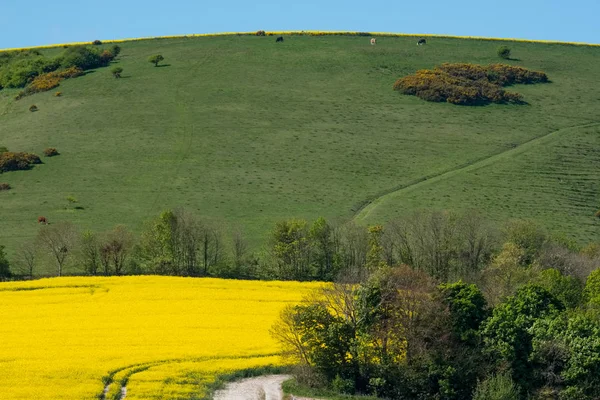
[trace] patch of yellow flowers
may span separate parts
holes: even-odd
[[[367,32],[368,36],[391,37],[430,37],[460,39],[467,39],[493,41],[498,41],[551,44],[556,44],[582,46],[600,47],[600,44],[594,44],[579,42],[568,42],[545,40],[532,40],[512,38],[498,38],[475,36],[464,36],[433,34],[414,34],[400,33],[378,32]],[[186,35],[176,35],[152,37],[133,38],[112,40],[103,40],[102,43],[117,43],[158,39],[178,39],[198,37],[232,36],[237,35],[255,35],[256,32],[222,32],[220,33],[190,34]],[[267,35],[300,35],[317,36],[338,35],[355,36],[364,35],[360,32],[338,31],[267,31]],[[0,52],[5,51],[10,51],[36,49],[53,48],[78,45],[87,45],[92,43],[91,42],[77,42],[20,48],[0,49]]]
[[[123,379],[127,382],[127,399],[169,399],[188,398],[191,393],[201,398],[207,385],[217,375],[230,371],[283,363],[277,355],[279,348],[268,332],[285,305],[298,303],[321,283],[267,282],[146,276],[95,278],[82,277],[46,279],[37,281],[0,284],[0,399],[97,399],[102,397],[106,382],[112,382],[107,389],[107,398],[120,392]]]

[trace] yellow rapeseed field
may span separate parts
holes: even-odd
[[[45,279],[37,281],[0,284],[0,399],[101,399],[107,382],[114,382],[107,387],[106,399],[121,392],[121,381],[127,381],[127,399],[173,399],[202,397],[204,386],[220,373],[259,366],[279,364],[278,347],[267,332],[286,304],[296,303],[320,285],[316,283],[268,282],[145,276],[96,278],[82,277]]]

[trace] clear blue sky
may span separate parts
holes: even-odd
[[[233,31],[278,30],[336,30],[442,34],[570,41],[600,43],[600,0],[388,0],[373,1],[337,0],[221,0],[104,0],[94,1],[72,0],[0,0],[0,49],[99,39],[105,39]]]

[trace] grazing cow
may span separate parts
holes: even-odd
[[[371,38],[370,40],[370,44],[372,45],[376,45],[376,38]]]
[[[38,222],[39,224],[43,224],[46,225],[47,223],[47,218],[43,216],[39,216],[38,218]]]
[[[283,42],[284,40],[285,39],[281,36],[279,37],[277,37],[276,42]]]
[[[420,39],[417,43],[418,46],[423,45],[427,44],[426,43],[426,39]]]

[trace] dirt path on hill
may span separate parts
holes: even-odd
[[[291,377],[288,375],[267,375],[258,377],[245,379],[227,384],[225,388],[216,392],[215,391],[214,400],[283,400],[282,383]],[[313,400],[304,398],[292,397],[293,400]]]
[[[399,196],[405,192],[411,191],[423,186],[435,183],[441,180],[450,178],[460,173],[477,169],[494,163],[512,156],[518,155],[533,148],[541,144],[545,144],[553,139],[562,133],[584,128],[592,127],[600,125],[600,122],[586,122],[588,123],[558,129],[537,137],[532,138],[515,147],[486,156],[458,166],[454,168],[436,173],[416,179],[411,182],[381,192],[373,198],[366,200],[360,208],[355,213],[353,219],[358,221],[365,220],[374,209],[390,198]]]

